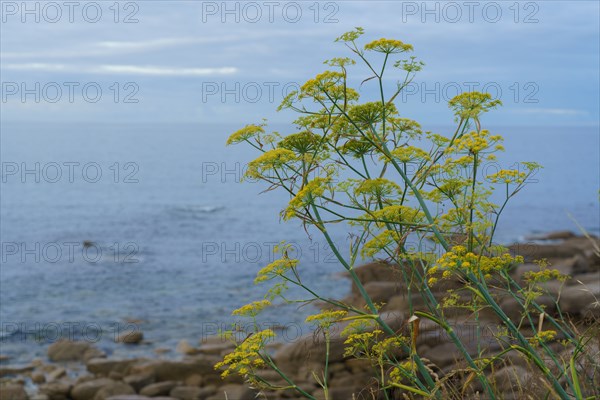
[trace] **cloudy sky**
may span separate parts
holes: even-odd
[[[71,7],[62,2],[2,1],[1,47],[2,121],[231,122],[257,122],[264,116],[275,122],[289,120],[287,114],[274,112],[283,95],[325,68],[322,62],[330,57],[350,55],[334,38],[358,25],[365,28],[365,42],[382,37],[397,38],[414,45],[414,54],[427,65],[398,103],[402,115],[434,124],[448,124],[452,119],[445,102],[460,90],[484,89],[503,100],[504,107],[487,118],[493,124],[558,126],[599,125],[599,5],[598,1],[400,2],[384,1],[280,2],[120,1],[74,2]],[[351,72],[357,83],[370,76],[364,69],[355,67]],[[367,99],[374,95],[372,81],[360,86],[361,95]],[[391,89],[400,76],[390,73],[387,83]]]

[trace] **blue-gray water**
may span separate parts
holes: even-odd
[[[180,339],[195,341],[232,321],[229,311],[263,295],[265,288],[251,284],[257,270],[270,260],[272,245],[284,239],[301,251],[303,277],[326,296],[344,296],[349,290],[349,282],[335,274],[340,270],[316,232],[310,244],[303,229],[296,222],[280,223],[277,212],[287,203],[283,193],[271,192],[259,195],[265,185],[239,182],[245,164],[255,154],[243,147],[224,148],[225,139],[237,126],[66,124],[3,124],[1,135],[2,182],[0,195],[2,256],[0,306],[2,329],[1,352],[20,362],[43,355],[47,344],[58,336],[99,339],[98,345],[109,353],[145,354],[160,346],[173,349]],[[600,173],[598,128],[506,128],[491,129],[505,136],[506,153],[497,162],[506,169],[518,161],[537,161],[546,167],[533,177],[538,181],[529,185],[509,206],[498,231],[497,242],[509,243],[531,233],[577,228],[571,217],[592,233],[597,234],[599,225],[598,190]],[[115,332],[126,328],[128,317],[145,321],[139,325],[150,344],[125,350],[111,342]],[[309,309],[275,308],[267,318],[285,325],[301,322]],[[343,247],[346,239],[342,231],[335,238]],[[86,240],[94,242],[84,253],[81,243]],[[290,325],[289,338],[297,335],[296,325]],[[34,171],[23,175],[24,168]]]

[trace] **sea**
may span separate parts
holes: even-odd
[[[176,346],[183,339],[196,346],[202,338],[233,327],[242,332],[247,322],[230,315],[234,308],[263,297],[269,285],[252,283],[257,271],[274,259],[273,248],[283,241],[289,243],[292,254],[300,259],[301,280],[324,297],[340,298],[350,293],[350,283],[321,235],[296,221],[282,221],[279,213],[289,201],[285,193],[270,190],[265,183],[241,180],[247,164],[257,153],[247,146],[225,146],[226,137],[240,126],[224,124],[2,123],[0,138],[2,177],[0,188],[0,219],[1,253],[0,284],[0,354],[10,357],[9,363],[27,363],[36,358],[44,358],[49,344],[60,339],[87,340],[113,357],[151,356],[158,348],[167,351],[162,357],[177,357]],[[522,161],[535,161],[544,166],[509,203],[498,227],[495,242],[509,244],[546,231],[565,230],[599,235],[600,136],[598,127],[530,127],[500,126],[488,129],[504,136],[506,150],[494,164],[486,165],[486,172],[492,173],[498,168],[523,168]],[[303,320],[318,307],[293,303],[270,308],[259,322],[278,329],[284,340],[292,340],[308,332]],[[144,342],[134,347],[114,343],[115,336],[135,330],[143,331]],[[333,240],[344,252],[349,246],[348,232],[342,227],[332,230]],[[288,300],[308,299],[305,293],[291,289]],[[451,127],[435,127],[439,133],[450,135]]]

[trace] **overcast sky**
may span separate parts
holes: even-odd
[[[2,1],[1,47],[2,121],[12,121],[223,122],[256,123],[264,116],[273,121],[289,121],[289,114],[274,112],[284,93],[326,68],[321,62],[331,57],[350,55],[334,38],[358,25],[365,28],[364,43],[382,37],[396,38],[415,45],[414,55],[427,64],[403,98],[397,99],[401,115],[432,124],[447,124],[453,121],[445,102],[460,90],[485,88],[492,94],[501,98],[505,106],[487,117],[489,123],[511,125],[599,125],[599,5],[598,1],[475,2],[398,2],[386,1],[284,2],[280,1],[252,2],[146,1],[124,2],[103,1],[91,2],[40,2]],[[374,96],[372,80],[359,89],[365,100]],[[357,83],[370,76],[363,68],[351,71]],[[390,74],[387,83],[391,89],[399,75]]]

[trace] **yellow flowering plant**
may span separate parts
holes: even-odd
[[[374,370],[372,379],[378,383],[376,398],[462,398],[469,386],[477,382],[486,398],[495,399],[499,394],[487,371],[500,366],[509,351],[520,355],[539,372],[550,398],[572,399],[582,392],[576,377],[548,343],[559,338],[575,349],[572,361],[583,349],[577,333],[563,317],[552,318],[537,301],[538,285],[551,279],[563,279],[557,272],[543,268],[525,275],[525,287],[513,279],[510,272],[524,260],[493,242],[499,219],[510,199],[518,193],[540,166],[536,163],[524,162],[524,170],[503,169],[486,176],[483,171],[484,163],[495,159],[494,153],[504,150],[501,136],[482,128],[481,116],[502,104],[488,93],[470,92],[457,95],[448,104],[455,116],[456,128],[446,133],[424,132],[419,123],[408,118],[396,107],[396,99],[423,66],[415,57],[400,58],[413,51],[413,47],[399,40],[378,39],[361,46],[358,42],[365,31],[361,27],[340,36],[336,41],[344,44],[352,56],[333,58],[325,62],[329,68],[287,96],[279,108],[300,114],[294,122],[297,130],[287,135],[267,133],[266,124],[249,125],[234,133],[226,144],[247,143],[261,154],[248,165],[247,177],[267,182],[270,190],[280,189],[290,195],[288,204],[282,206],[283,220],[300,220],[306,229],[313,229],[322,235],[364,301],[365,309],[328,298],[303,282],[300,261],[289,258],[285,245],[279,248],[282,257],[258,271],[256,284],[272,283],[264,299],[239,308],[233,314],[254,319],[259,313],[277,301],[307,304],[318,300],[329,308],[307,318],[324,337],[327,357],[334,328],[341,326],[346,357],[370,360]],[[271,390],[290,390],[305,398],[316,399],[314,392],[300,387],[274,362],[265,346],[274,333],[257,329],[217,366],[227,374],[236,372],[256,387]],[[382,318],[380,306],[372,300],[355,269],[361,258],[381,258],[401,267],[399,278],[409,300],[414,292],[423,300],[420,308],[409,302],[410,317],[399,331]],[[447,376],[466,375],[459,389],[451,378],[441,378],[429,361],[423,358],[417,344],[421,325],[429,322],[442,329],[465,362],[464,368]],[[497,336],[502,352],[491,357],[479,339],[475,356],[447,320],[451,310],[467,308],[476,323],[476,338],[481,339],[480,313],[486,312],[498,320]],[[358,91],[350,87],[349,73],[361,64],[369,74],[361,82],[375,85],[377,96],[363,101]],[[353,240],[347,253],[334,243],[329,228],[335,224],[345,224]],[[508,296],[519,305],[522,315],[514,322],[499,305]],[[406,77],[388,91],[383,82],[390,67],[401,71]],[[331,399],[328,388],[328,356],[321,376],[312,373],[326,399]],[[272,368],[287,385],[276,385],[264,379],[258,369]],[[285,291],[290,284],[307,292],[309,299],[289,299]],[[550,330],[535,322],[535,314],[541,315]],[[496,204],[491,200],[498,189],[503,202]],[[534,333],[528,336],[521,331],[524,327]],[[415,248],[409,247],[408,242],[420,244]]]

